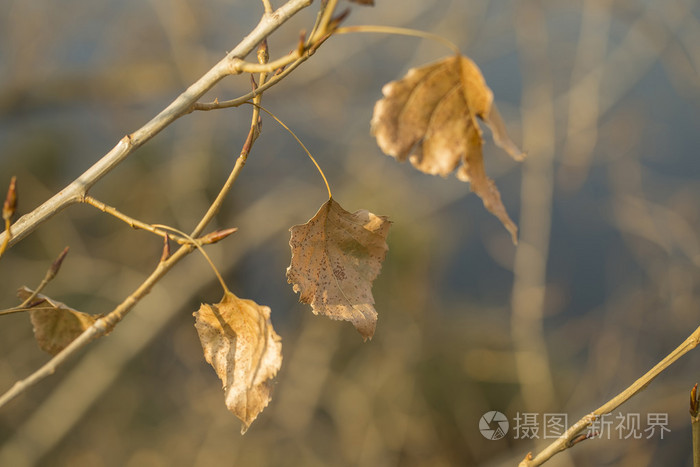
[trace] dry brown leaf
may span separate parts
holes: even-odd
[[[77,311],[60,302],[51,299],[39,293],[27,306],[30,310],[30,318],[33,326],[35,338],[41,349],[52,355],[56,355],[96,321],[94,316]],[[33,291],[26,287],[22,287],[16,292],[20,299],[25,300],[31,296]]]
[[[418,170],[429,174],[445,176],[454,171],[461,162],[457,175],[460,180],[469,181],[471,190],[480,196],[486,208],[498,217],[517,242],[517,228],[506,212],[495,184],[485,173],[482,152],[483,138],[476,117],[482,120],[491,130],[496,144],[505,150],[516,160],[522,160],[524,156],[507,134],[504,124],[493,101],[493,94],[487,85],[477,65],[468,58],[458,55],[423,67],[411,69],[403,79],[386,84],[383,89],[384,98],[376,103],[371,124],[372,131],[382,151],[400,161],[408,159]]]
[[[270,319],[270,308],[259,305],[251,300],[241,299],[228,292],[219,304],[203,304],[194,315],[196,319],[195,325],[202,345],[206,361],[212,365],[223,384],[226,405],[243,423],[241,433],[245,432],[261,411],[267,406],[271,396],[272,380],[280,368],[282,361],[280,336],[274,331]]]
[[[375,6],[374,5],[374,0],[349,0],[350,2],[357,3],[363,5]]]
[[[345,211],[332,197],[319,210],[314,217],[305,224],[292,227],[290,243],[292,254],[291,263],[287,270],[287,278],[295,292],[300,292],[300,302],[311,304],[314,313],[324,315],[333,319],[350,321],[365,339],[372,337],[376,326],[377,316],[371,291],[372,283],[379,273],[388,248],[386,241],[390,224],[386,217],[375,215],[363,209],[352,213]]]

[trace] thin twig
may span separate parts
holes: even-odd
[[[199,236],[205,227],[218,212],[225,198],[244,167],[253,144],[257,136],[255,136],[255,130],[251,127],[248,136],[241,152],[237,159],[234,167],[224,185],[213,203],[198,225],[192,232],[190,236],[195,238]]]
[[[86,204],[88,204],[96,208],[105,213],[109,214],[126,223],[132,228],[144,230],[163,237],[167,237],[175,241],[180,244],[185,244],[190,243],[189,240],[183,237],[170,235],[165,231],[156,227],[133,218],[121,212],[115,208],[104,203],[88,195],[87,195],[81,200]]]
[[[273,9],[271,4],[269,0],[262,0],[263,6],[264,6],[264,10],[266,15],[271,14],[273,13]]]
[[[323,37],[307,49],[303,55],[295,60],[280,73],[275,75],[263,84],[261,84],[254,90],[242,96],[232,100],[220,101],[216,100],[208,103],[196,103],[190,108],[189,112],[196,111],[207,111],[235,107],[242,105],[261,94],[281,81],[292,72],[300,65],[310,58],[316,51],[331,35]]]
[[[191,234],[191,237],[197,237],[212,218],[217,214],[221,207],[226,196],[245,165],[249,154],[253,145],[260,133],[259,111],[254,110],[249,132],[245,142],[233,169],[217,197],[210,207],[208,211]],[[267,43],[262,43],[258,52],[258,59],[262,62],[267,61]],[[266,75],[264,72],[260,77],[261,83],[265,81]],[[259,103],[263,94],[258,94],[255,99]]]
[[[16,383],[0,397],[0,408],[30,387],[51,374],[73,354],[93,340],[109,333],[139,301],[149,293],[151,289],[166,273],[195,248],[193,243],[189,242],[180,247],[177,251],[166,259],[161,258],[155,269],[136,290],[107,315],[99,319],[70,344],[27,378]],[[239,174],[244,164],[240,163],[241,158],[239,157],[227,181],[224,185],[215,201],[210,207],[190,236],[196,239],[219,210],[225,196],[230,190],[233,183]],[[253,132],[252,128],[244,146],[245,158],[249,152],[252,146],[251,136]],[[230,229],[226,232],[232,232],[236,230]]]
[[[700,344],[700,327],[698,327],[687,339],[644,375],[619,394],[591,413],[583,417],[573,425],[560,437],[534,457],[530,454],[520,463],[518,467],[532,467],[541,465],[556,454],[571,447],[570,443],[596,419],[615,410],[642,390],[664,371],[684,355]]]
[[[309,43],[314,43],[330,33],[329,28],[335,8],[339,0],[327,0],[327,1],[321,15],[320,21],[318,21],[318,26],[313,33],[313,34],[309,39]]]

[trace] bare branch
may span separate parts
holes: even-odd
[[[314,54],[316,51],[330,36],[323,36],[320,40],[309,47],[301,57],[299,57],[288,66],[264,83],[260,83],[258,87],[249,93],[235,99],[224,101],[217,101],[206,103],[195,103],[189,111],[207,111],[240,106],[266,91],[268,89],[277,84]],[[296,54],[296,51],[291,53]]]
[[[244,57],[268,35],[298,11],[311,4],[312,0],[290,0],[271,15],[265,15],[253,31],[230,53],[183,93],[164,110],[136,132],[123,138],[114,148],[70,185],[30,213],[20,218],[13,228],[13,235],[9,243],[16,243],[52,216],[64,208],[78,202],[97,201],[87,197],[87,190],[108,173],[136,149],[182,115],[208,90],[222,78],[230,73],[231,63]],[[93,340],[109,333],[170,269],[194,249],[194,244],[188,243],[166,258],[164,254],[154,270],[138,288],[106,316],[100,318],[69,345],[28,377],[16,383],[0,397],[0,407],[52,373],[77,351]],[[243,149],[228,179],[215,200],[192,233],[191,237],[198,237],[220,208],[223,200],[241,171],[258,133],[258,124],[254,121]],[[222,233],[216,234],[207,241],[213,242],[236,230],[230,229]],[[0,242],[4,242],[4,237],[0,237]]]
[[[625,390],[591,413],[583,417],[573,425],[561,436],[534,457],[530,453],[524,460],[520,462],[519,467],[531,467],[541,465],[558,453],[575,445],[579,435],[593,423],[598,418],[613,411],[641,391],[658,376],[681,357],[700,344],[700,327],[698,327],[687,339],[644,375],[637,380]]]
[[[90,188],[142,145],[182,115],[186,114],[194,103],[220,80],[236,69],[231,65],[240,61],[246,56],[266,37],[300,10],[310,5],[313,0],[290,0],[271,15],[264,15],[256,27],[223,59],[215,65],[155,117],[135,132],[122,138],[117,145],[74,181],[65,188],[31,212],[21,217],[12,227],[12,235],[7,244],[12,246],[21,240],[47,220],[70,205],[80,202]],[[6,240],[7,232],[0,234],[0,245]]]

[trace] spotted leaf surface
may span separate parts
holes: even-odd
[[[300,301],[311,305],[313,312],[333,319],[350,321],[365,339],[372,337],[376,328],[377,315],[371,290],[372,284],[379,273],[388,248],[386,241],[390,224],[386,217],[375,215],[363,209],[352,213],[344,210],[333,198],[324,203],[314,217],[305,224],[292,227],[290,244],[292,252],[291,263],[287,270],[287,279],[293,286],[294,291],[300,293]]]

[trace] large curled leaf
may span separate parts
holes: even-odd
[[[383,89],[384,98],[376,103],[371,124],[372,131],[382,151],[400,161],[408,159],[418,170],[429,174],[445,176],[454,171],[461,162],[457,175],[460,180],[469,181],[471,190],[480,196],[486,208],[498,217],[511,234],[515,243],[517,239],[517,228],[506,212],[495,184],[485,173],[482,152],[483,138],[476,117],[482,120],[491,130],[496,144],[504,149],[516,160],[522,160],[523,154],[508,136],[503,122],[493,102],[493,94],[487,85],[478,67],[469,58],[458,55],[423,67],[411,69],[403,79],[386,84]]]
[[[300,302],[311,304],[314,313],[324,315],[333,319],[350,321],[365,339],[372,337],[376,326],[377,316],[371,291],[372,283],[379,273],[388,248],[386,241],[390,224],[386,217],[375,215],[363,209],[352,213],[346,211],[332,198],[323,204],[315,216],[305,224],[292,227],[290,243],[292,254],[291,263],[287,270],[287,278],[295,292],[300,292]]]
[[[229,410],[242,421],[242,433],[244,433],[262,410],[267,406],[271,396],[272,380],[280,368],[282,360],[281,349],[281,339],[272,326],[270,319],[270,308],[259,305],[253,301],[239,298],[228,292],[219,304],[203,304],[194,315],[196,319],[195,325],[202,345],[206,361],[212,365],[223,384],[225,395],[225,402]]]
[[[35,337],[41,349],[54,356],[66,347],[95,322],[96,318],[91,315],[77,311],[60,302],[51,299],[39,293],[28,305],[30,317],[33,327]],[[24,301],[32,295],[33,291],[26,287],[21,287],[17,292],[18,297]]]

